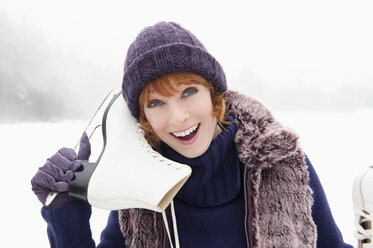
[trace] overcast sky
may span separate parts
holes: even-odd
[[[197,1],[85,1],[21,0],[0,0],[0,15],[3,21],[10,22],[17,37],[23,37],[24,33],[43,44],[44,60],[48,55],[56,57],[54,62],[32,70],[51,71],[68,90],[81,93],[82,88],[91,90],[92,95],[102,96],[106,88],[120,87],[125,56],[130,44],[142,28],[163,20],[177,22],[194,33],[202,42],[213,56],[222,64],[227,76],[229,88],[238,90],[258,99],[271,108],[279,110],[308,109],[339,111],[352,111],[358,108],[373,107],[373,3],[369,1],[350,0],[352,1],[329,0],[317,1]],[[38,80],[28,79],[37,87],[46,87],[45,84],[38,86]],[[29,75],[26,67],[24,75]],[[48,83],[49,87],[53,88],[53,83]]]

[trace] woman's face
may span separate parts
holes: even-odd
[[[150,92],[149,102],[144,104],[144,113],[155,133],[161,140],[183,156],[190,158],[198,157],[204,153],[208,148],[211,142],[221,131],[217,124],[217,118],[212,116],[212,112],[213,108],[209,89],[202,85],[198,84],[178,84],[174,79],[170,78],[171,82],[178,91],[174,96],[166,97],[154,92]]]

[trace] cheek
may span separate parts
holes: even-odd
[[[165,126],[164,122],[160,119],[155,120],[157,121],[150,122],[151,125],[155,133],[159,136],[161,135],[161,133]]]
[[[210,99],[206,97],[207,98],[201,98],[196,101],[193,102],[192,106],[190,106],[192,110],[192,112],[202,116],[208,117],[212,115],[213,107],[212,109],[212,104]]]
[[[160,117],[159,113],[155,113],[151,112],[151,113],[145,111],[145,115],[151,126],[154,132],[155,132],[159,137],[161,132],[165,126],[165,119]]]

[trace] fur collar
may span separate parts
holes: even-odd
[[[250,247],[316,247],[316,227],[311,216],[312,198],[312,191],[309,185],[309,175],[305,161],[305,156],[299,145],[298,136],[290,130],[284,127],[272,117],[271,113],[256,100],[233,91],[229,91],[226,95],[228,112],[237,122],[238,130],[235,137],[235,141],[241,161],[248,170],[246,181],[249,216],[247,223],[252,235]]]
[[[236,120],[238,128],[235,139],[236,146],[240,148],[240,158],[241,162],[250,167],[255,167],[255,169],[262,169],[273,166],[270,162],[279,161],[292,154],[296,151],[299,146],[298,141],[298,137],[295,133],[284,127],[274,119],[271,113],[259,102],[251,98],[233,91],[227,91],[226,96],[228,113]]]

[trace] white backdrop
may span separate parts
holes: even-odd
[[[373,20],[371,1],[235,1],[163,1],[92,1],[0,0],[0,21],[11,23],[13,36],[0,39],[26,37],[35,43],[40,42],[45,48],[43,55],[28,57],[28,50],[23,56],[32,61],[48,60],[48,55],[58,57],[58,61],[42,68],[20,68],[22,76],[39,87],[37,78],[42,78],[46,71],[54,75],[73,92],[80,92],[85,99],[94,96],[86,112],[92,113],[107,89],[120,86],[123,62],[129,45],[142,28],[163,20],[177,22],[193,32],[222,65],[225,70],[229,87],[258,99],[273,111],[276,117],[299,133],[303,147],[317,171],[326,191],[333,214],[347,242],[354,243],[351,191],[353,177],[361,169],[373,164],[371,157],[373,133],[370,129],[373,125],[373,35],[371,31]],[[56,123],[24,123],[0,125],[0,149],[2,153],[2,177],[0,187],[3,197],[0,215],[4,228],[2,241],[19,246],[47,247],[46,227],[40,215],[40,204],[30,189],[30,181],[39,166],[60,147],[74,145],[87,121],[67,121]],[[106,211],[95,210],[92,219],[92,228],[96,240],[106,221]],[[75,66],[70,65],[75,61],[81,61]],[[13,43],[24,42],[18,39]]]

